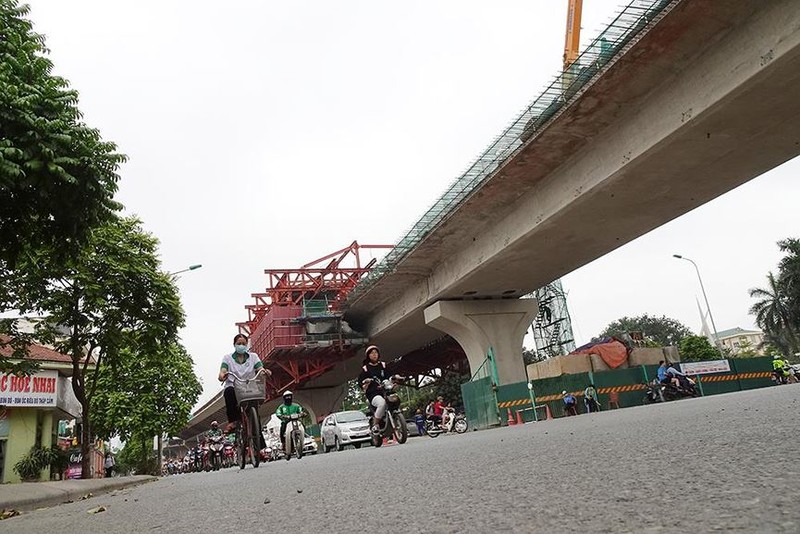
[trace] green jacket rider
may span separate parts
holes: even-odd
[[[280,434],[282,443],[285,443],[285,434],[288,423],[290,419],[289,416],[293,414],[300,414],[302,418],[305,413],[303,409],[299,404],[293,403],[293,394],[290,390],[283,393],[283,401],[285,402],[277,407],[275,414],[281,421]]]

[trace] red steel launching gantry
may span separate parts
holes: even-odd
[[[378,261],[374,258],[364,264],[360,254],[361,250],[390,249],[392,245],[360,245],[355,241],[349,246],[295,269],[267,269],[268,285],[265,292],[252,294],[255,304],[246,305],[248,320],[237,324],[239,331],[250,337],[251,350],[259,355],[265,366],[272,371],[270,398],[275,398],[283,391],[320,376],[345,359],[352,356],[367,341],[363,335],[352,330],[342,318],[347,295]]]

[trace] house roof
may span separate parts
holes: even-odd
[[[58,352],[52,349],[42,345],[33,343],[28,346],[28,354],[25,360],[45,361],[63,363],[71,363],[72,359],[67,355]],[[0,356],[7,358],[13,358],[13,348],[5,344],[0,346]],[[0,339],[3,343],[7,343],[12,338],[2,335]]]
[[[717,332],[718,339],[724,339],[740,335],[753,335],[751,334],[763,335],[763,332],[756,330],[746,330],[739,327],[734,328],[721,331]]]

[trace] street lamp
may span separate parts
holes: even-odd
[[[158,473],[162,472],[161,471],[163,451],[163,441],[162,432],[159,432],[156,445],[158,466],[157,465]],[[167,275],[173,277],[180,274],[201,268],[203,266],[200,264],[196,264],[188,266],[190,267],[178,271],[167,273]]]
[[[714,333],[715,344],[718,350],[721,354],[721,348],[719,339],[717,331],[713,317],[707,297],[702,279],[700,275],[699,269],[697,265],[694,261],[690,259],[677,254],[673,254],[674,258],[680,259],[688,261],[693,265],[696,270],[701,289],[709,316]]]
[[[203,266],[200,264],[194,264],[196,265],[192,265],[185,269],[174,272],[168,273],[168,275],[172,276],[201,268]]]

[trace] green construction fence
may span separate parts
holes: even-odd
[[[528,387],[528,381],[494,387],[491,376],[473,380],[462,385],[462,392],[467,417],[472,428],[479,429],[506,423],[510,414],[515,422],[519,411],[523,422],[534,421],[534,413],[530,399],[534,396],[540,420],[549,411],[553,417],[565,416],[561,392],[566,390],[579,398],[579,412],[584,413],[583,391],[591,382],[598,391],[601,410],[611,409],[612,400],[616,400],[614,408],[622,408],[643,404],[645,384],[657,376],[657,364],[623,369],[565,375],[531,381],[532,391]],[[729,360],[730,372],[699,375],[698,384],[703,395],[713,395],[763,387],[771,385],[772,360],[768,357]]]

